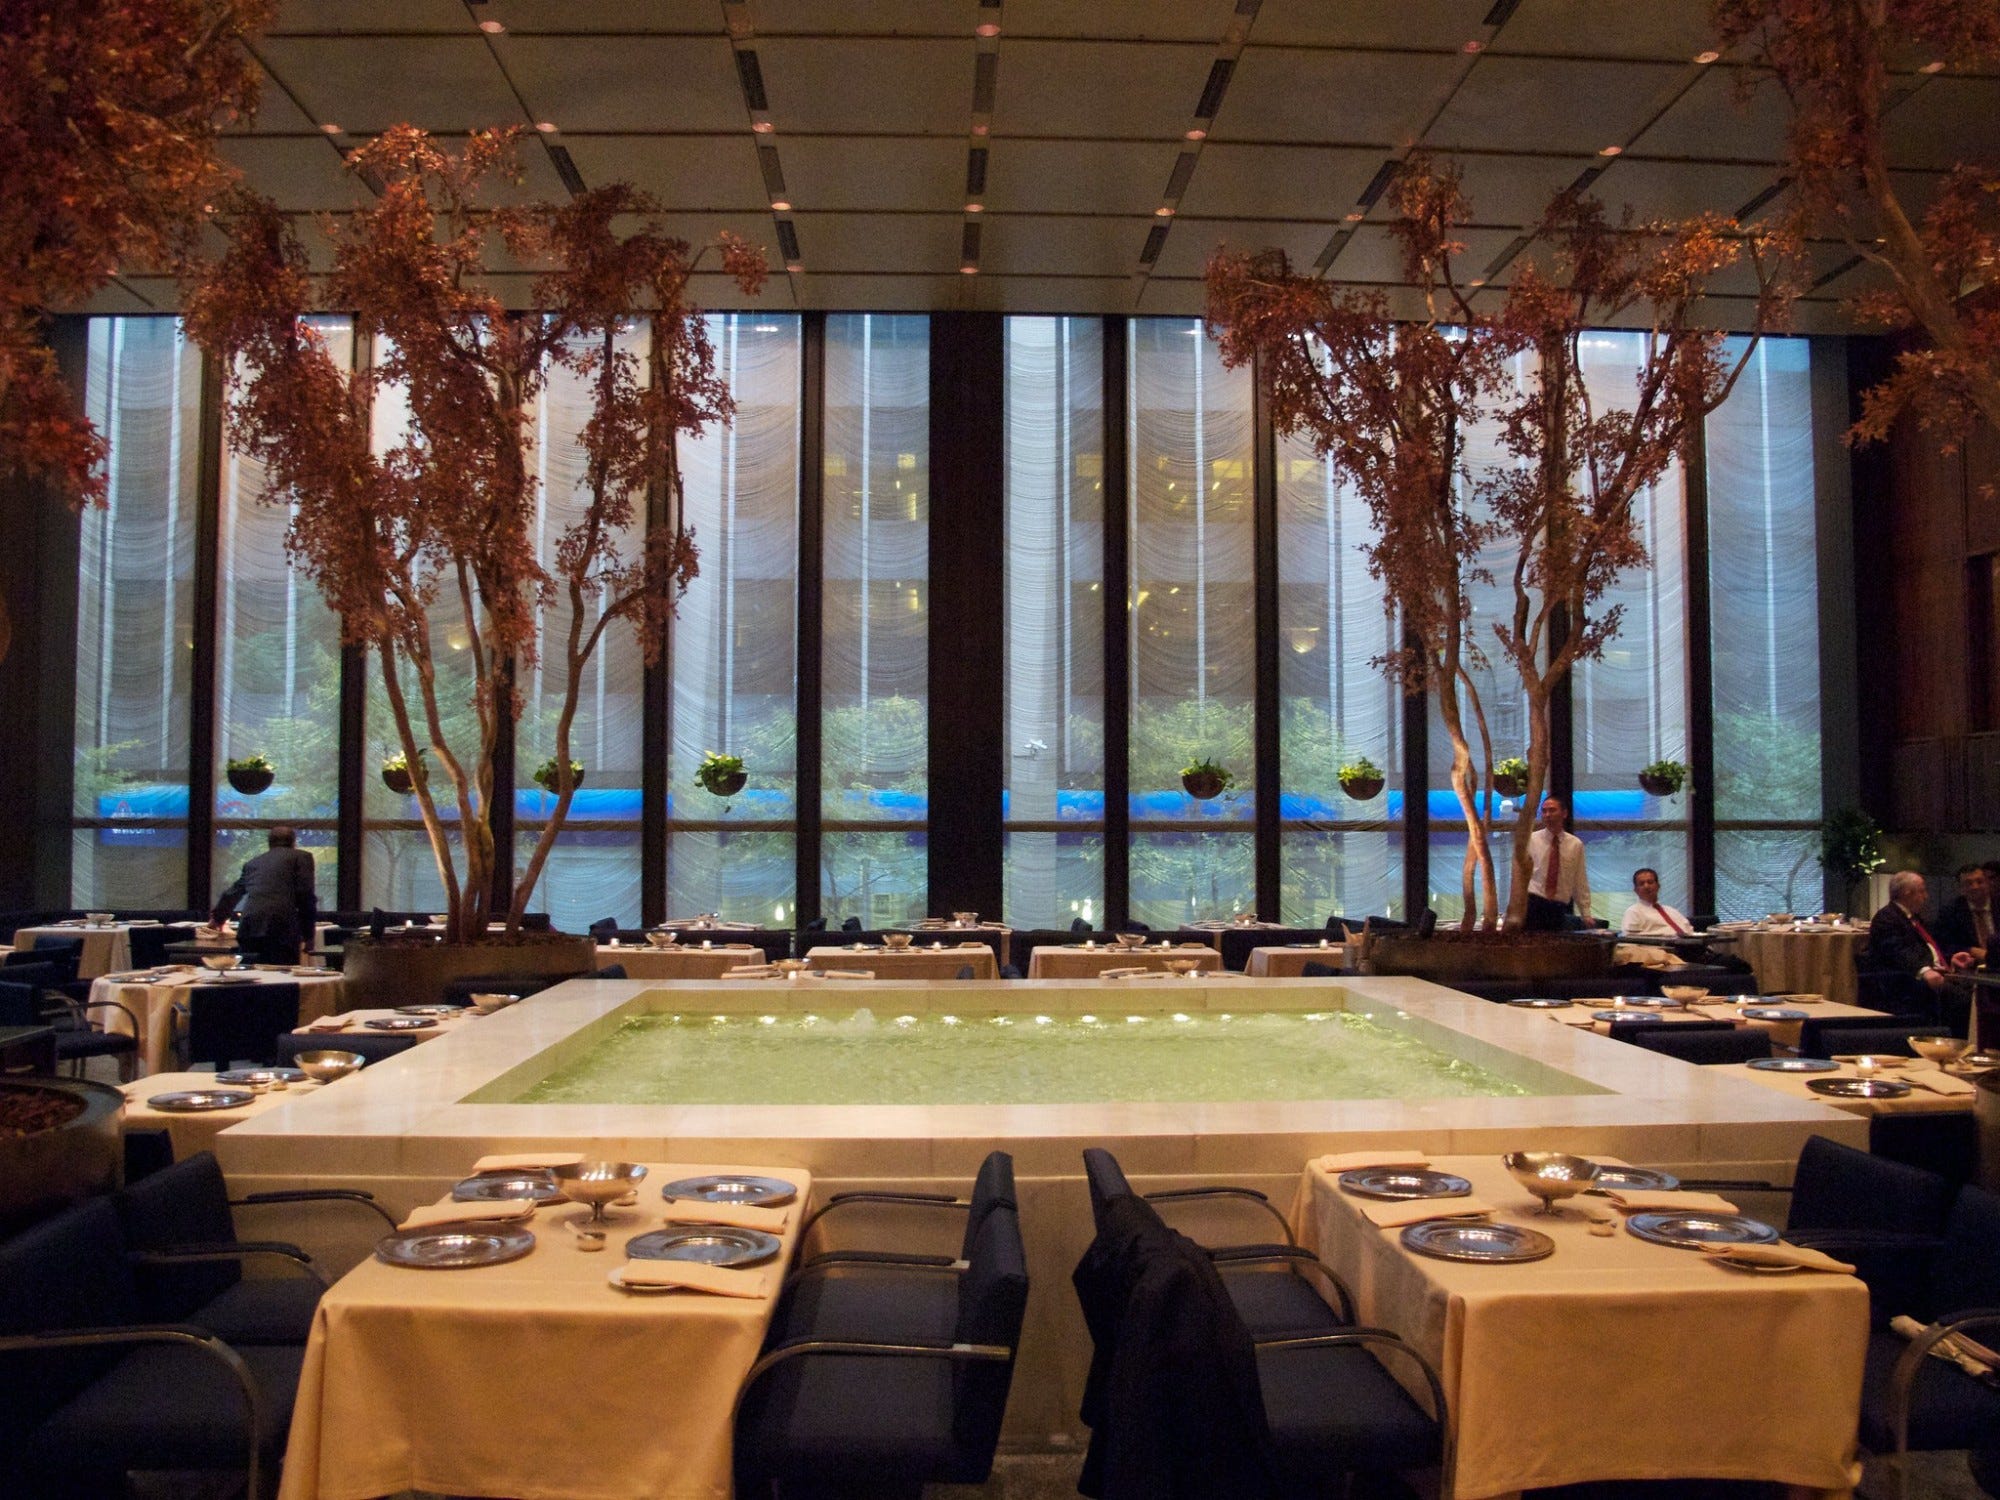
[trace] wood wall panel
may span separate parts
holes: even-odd
[[[2000,830],[2000,732],[1969,735],[1965,742],[1964,767],[1965,803],[1965,826],[1968,831],[1990,832]]]
[[[2000,438],[1989,427],[1983,427],[1966,443],[1964,460],[1966,545],[1969,553],[1980,554],[2000,551]]]

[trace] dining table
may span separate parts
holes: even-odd
[[[603,1249],[587,1250],[575,1230],[590,1210],[562,1202],[533,1211],[533,1246],[523,1258],[462,1269],[413,1269],[370,1258],[329,1288],[313,1320],[290,1431],[280,1500],[359,1500],[408,1492],[536,1497],[590,1495],[596,1500],[730,1500],[733,1404],[738,1387],[758,1355],[810,1197],[812,1177],[802,1169],[652,1162],[632,1208],[611,1207]],[[736,1173],[778,1177],[796,1186],[773,1257],[758,1266],[724,1272],[741,1294],[625,1292],[611,1282],[633,1237],[666,1224],[661,1186],[680,1179]]]
[[[1760,993],[1814,993],[1834,1003],[1852,1004],[1856,997],[1856,955],[1868,938],[1866,925],[1818,922],[1782,924],[1764,923],[1720,924],[1708,930],[1710,942],[1727,945],[1754,970]]]
[[[1622,1010],[1628,1020],[1656,1013],[1663,1023],[1725,1021],[1735,1025],[1753,1027],[1769,1034],[1775,1047],[1797,1048],[1805,1019],[1828,1018],[1875,1018],[1894,1023],[1886,1013],[1854,1005],[1830,1001],[1815,995],[1768,995],[1697,1001],[1680,1008],[1628,1004],[1620,1005],[1616,998],[1575,1000],[1568,1008],[1554,1008],[1541,1012],[1557,1022],[1609,1035],[1610,1022],[1594,1019],[1601,1014]]]
[[[474,1007],[459,1007],[446,1014],[409,1017],[394,1008],[366,1008],[324,1014],[296,1028],[293,1035],[328,1036],[327,1048],[337,1050],[341,1034],[404,1036],[415,1042],[435,1040],[479,1019],[483,1012]],[[423,1025],[414,1027],[403,1024],[412,1019],[424,1021]],[[371,1022],[396,1023],[393,1027],[385,1025],[370,1026]]]
[[[1865,1117],[1877,1115],[1972,1113],[1978,1091],[1972,1079],[1945,1070],[1927,1059],[1888,1059],[1888,1065],[1858,1063],[1848,1059],[1828,1059],[1834,1067],[1811,1072],[1774,1071],[1768,1068],[1755,1069],[1743,1064],[1718,1065],[1713,1071],[1741,1077],[1794,1098],[1824,1105]],[[1864,1079],[1907,1085],[1908,1093],[1892,1090],[1888,1095],[1873,1097],[1836,1097],[1816,1091],[1810,1086],[1814,1080],[1851,1080]]]
[[[126,1101],[120,1123],[122,1131],[165,1130],[171,1141],[175,1161],[204,1150],[214,1151],[218,1136],[232,1126],[318,1092],[324,1085],[307,1081],[257,1091],[245,1086],[223,1084],[213,1072],[164,1072],[121,1085]],[[233,1088],[252,1095],[246,1103],[225,1109],[190,1111],[153,1106],[152,1099],[183,1093],[213,1091]]]
[[[596,963],[599,968],[614,964],[623,966],[631,979],[718,979],[735,967],[763,962],[764,952],[752,943],[696,940],[659,947],[640,944],[599,944],[596,949]]]
[[[1341,943],[1300,943],[1277,946],[1264,946],[1251,949],[1244,972],[1254,977],[1303,977],[1306,964],[1319,964],[1343,971],[1347,969],[1348,947]]]
[[[1537,1231],[1554,1243],[1545,1258],[1511,1263],[1471,1263],[1416,1254],[1404,1244],[1405,1228],[1379,1228],[1365,1210],[1392,1206],[1344,1190],[1336,1173],[1308,1163],[1292,1209],[1298,1239],[1352,1288],[1359,1323],[1393,1331],[1437,1365],[1458,1439],[1455,1500],[1475,1500],[1549,1486],[1608,1481],[1722,1479],[1772,1482],[1809,1494],[1844,1495],[1859,1477],[1854,1451],[1870,1310],[1866,1286],[1850,1274],[1770,1274],[1719,1264],[1702,1252],[1638,1239],[1606,1198],[1572,1198],[1551,1218],[1493,1154],[1431,1157],[1428,1169],[1462,1178],[1493,1224]],[[1384,1366],[1408,1382],[1402,1362],[1387,1356]]]
[[[882,979],[955,979],[963,968],[971,967],[973,979],[994,980],[999,978],[997,961],[993,950],[987,943],[975,940],[949,942],[942,938],[919,938],[903,949],[869,944],[812,947],[805,956],[810,968],[821,970],[870,970]]]
[[[91,1005],[111,1004],[121,1008],[92,1009],[90,1017],[108,1032],[135,1036],[140,1074],[145,1077],[172,1069],[175,1058],[173,1005],[186,1000],[189,989],[235,989],[261,983],[296,983],[299,988],[299,1022],[309,1022],[339,1009],[343,992],[340,974],[324,970],[297,970],[276,966],[232,970],[230,981],[217,981],[205,967],[171,966],[138,974],[106,974],[93,980],[89,994]]]
[[[105,974],[132,968],[130,934],[134,927],[159,927],[159,922],[114,922],[108,924],[72,920],[17,929],[14,936],[15,950],[33,949],[44,944],[81,939],[77,979],[94,979]]]
[[[1090,979],[1099,977],[1109,970],[1134,969],[1169,972],[1176,963],[1192,964],[1197,972],[1219,971],[1222,967],[1221,955],[1213,947],[1199,943],[1158,943],[1141,946],[1119,946],[1104,944],[1038,945],[1030,955],[1027,979]]]

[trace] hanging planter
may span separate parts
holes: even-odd
[[[1231,772],[1216,762],[1204,759],[1185,766],[1181,773],[1182,784],[1188,795],[1198,800],[1212,800],[1233,784],[1234,778]]]
[[[412,771],[404,755],[400,753],[384,760],[380,768],[380,774],[385,785],[390,791],[399,795],[407,795],[413,791],[414,783]]]
[[[1528,768],[1526,761],[1518,757],[1511,757],[1494,765],[1492,785],[1495,791],[1506,797],[1518,797],[1526,791]]]
[[[1342,765],[1337,774],[1344,793],[1358,801],[1369,801],[1380,795],[1385,785],[1385,777],[1380,768],[1365,756],[1352,763]]]
[[[261,752],[249,756],[231,759],[226,763],[225,774],[230,786],[241,794],[254,796],[267,790],[274,781],[275,771],[270,761]]]
[[[717,797],[732,797],[743,789],[747,781],[747,774],[741,757],[711,751],[706,754],[698,766],[695,775],[696,784]]]
[[[1647,794],[1657,797],[1665,797],[1678,794],[1684,786],[1688,772],[1684,764],[1676,761],[1662,760],[1647,766],[1639,771],[1638,780],[1641,787]]]
[[[552,795],[559,795],[559,769],[557,760],[552,756],[533,772],[533,781]],[[581,762],[570,760],[570,770],[573,787],[581,787],[586,770]]]

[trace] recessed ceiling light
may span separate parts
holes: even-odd
[[[1207,131],[1201,128],[1192,128],[1185,132],[1185,139],[1192,141],[1200,141],[1206,139]]]
[[[330,136],[342,134],[344,129],[339,125],[332,123],[326,123],[319,127],[322,133]]]
[[[965,211],[969,214],[977,214],[983,212],[983,204],[978,202],[968,202],[965,207]]]
[[[1362,221],[1365,217],[1365,212],[1361,210],[1351,210],[1343,216],[1343,221],[1351,223]]]
[[[772,201],[771,206],[772,210],[776,212],[789,212],[792,207],[790,200],[778,199]]]
[[[1172,205],[1163,205],[1155,209],[1155,216],[1165,218],[1175,216],[1176,210]]]
[[[1609,145],[1599,150],[1598,155],[1605,157],[1615,157],[1622,155],[1624,148],[1619,145]]]
[[[984,137],[989,134],[990,126],[984,123],[977,123],[972,126],[972,135]]]
[[[1481,288],[1485,286],[1486,282],[1484,278],[1478,278],[1469,281],[1468,285],[1472,288]]]
[[[1918,71],[1926,75],[1934,75],[1944,70],[1947,65],[1943,60],[1933,60],[1923,65]]]
[[[507,28],[501,21],[488,19],[478,22],[479,30],[489,35],[497,35],[505,33]]]
[[[1712,64],[1719,60],[1721,53],[1716,50],[1706,50],[1695,55],[1692,60],[1695,64],[1705,66]]]
[[[1471,39],[1462,44],[1461,51],[1466,54],[1477,54],[1484,51],[1486,43],[1477,39]]]
[[[786,262],[786,271],[796,273],[803,270],[802,262],[794,260]]]
[[[975,34],[980,37],[985,38],[997,37],[1002,29],[998,23],[986,22],[975,27]]]
[[[971,264],[965,264],[960,267],[960,273],[963,275],[973,275],[977,274],[979,269],[977,265]]]
[[[772,133],[775,128],[773,122],[766,120],[753,121],[752,130],[757,133]]]
[[[548,134],[558,133],[558,127],[553,121],[541,121],[536,124],[535,128],[539,133]]]

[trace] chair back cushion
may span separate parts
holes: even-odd
[[[1132,1189],[1120,1165],[1111,1153],[1100,1148],[1087,1148],[1083,1153],[1087,1182],[1095,1224],[1100,1235],[1104,1231],[1107,1212],[1111,1203],[1120,1198],[1132,1196]]]
[[[153,1173],[121,1190],[114,1199],[127,1243],[132,1250],[158,1250],[181,1245],[235,1244],[236,1236],[223,1175],[213,1154],[203,1151]],[[148,1319],[162,1322],[187,1321],[193,1312],[240,1280],[240,1265],[232,1262],[211,1262],[172,1267],[139,1267],[133,1272]]]
[[[0,1336],[103,1326],[129,1326],[143,1321],[118,1217],[108,1197],[82,1202],[0,1243]],[[107,1347],[0,1355],[0,1453],[13,1451],[28,1431],[124,1356],[127,1349]]]
[[[1017,1210],[1010,1204],[994,1204],[983,1218],[965,1271],[960,1278],[955,1341],[1018,1349],[1029,1285]],[[1003,1362],[960,1362],[953,1369],[953,1434],[961,1466],[980,1470],[990,1463],[997,1442],[1011,1384],[1014,1359]]]
[[[1944,1246],[1933,1264],[1931,1280],[1932,1307],[1928,1310],[1933,1318],[1978,1309],[2000,1309],[2000,1195],[1970,1183],[1961,1190],[1947,1221]]]
[[[961,1259],[971,1260],[980,1228],[987,1214],[998,1205],[1018,1210],[1015,1188],[1013,1160],[1010,1153],[995,1150],[985,1158],[977,1176],[970,1196],[966,1227],[961,1248]]]
[[[1622,1038],[1644,1049],[1656,1051],[1689,1063],[1707,1065],[1742,1063],[1771,1056],[1771,1041],[1767,1033],[1755,1027],[1708,1029],[1692,1023],[1639,1027],[1634,1035]],[[1616,1033],[1618,1026],[1615,1022],[1612,1029]]]
[[[142,969],[156,967],[166,962],[168,945],[195,941],[195,927],[188,926],[162,925],[158,926],[137,926],[130,929],[128,934],[133,967]]]
[[[1812,1017],[1801,1022],[1799,1050],[1801,1056],[1827,1058],[1833,1055],[1888,1050],[1904,1055],[1910,1055],[1903,1038],[1909,1035],[1947,1035],[1947,1028],[1906,1023],[1885,1026],[1879,1017]],[[1863,1040],[1884,1045],[1861,1046]],[[1866,1034],[1858,1039],[1855,1033]]]
[[[32,1027],[42,1024],[40,992],[37,986],[0,979],[0,1027]],[[0,970],[0,973],[12,974],[12,970]]]
[[[189,1061],[214,1063],[221,1069],[240,1059],[269,1064],[276,1057],[278,1035],[292,1031],[299,1023],[300,987],[296,982],[261,982],[253,984],[187,988]]]
[[[1955,1190],[1947,1180],[1923,1169],[1876,1156],[1815,1135],[1804,1144],[1794,1177],[1792,1205],[1787,1227],[1793,1230],[1889,1230],[1920,1236],[1942,1235]]]

